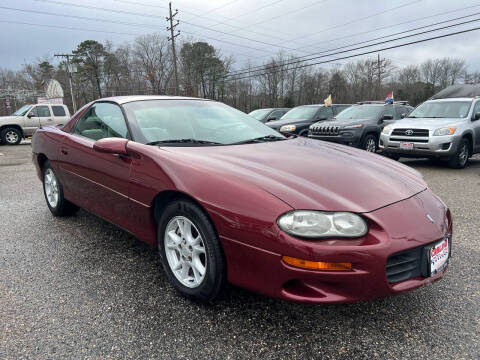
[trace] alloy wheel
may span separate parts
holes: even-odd
[[[50,168],[45,171],[44,180],[44,185],[46,197],[49,204],[52,208],[56,208],[58,204],[59,198],[59,187],[58,182],[55,175],[53,171]]]
[[[182,285],[191,288],[195,288],[201,285],[206,273],[207,261],[205,245],[201,235],[194,223],[186,217],[182,216],[176,216],[170,220],[166,227],[164,235],[164,242],[165,252],[168,264],[172,272]]]
[[[18,135],[15,131],[11,130],[5,134],[5,138],[6,142],[10,144],[14,144],[17,143],[18,139],[19,139]]]
[[[469,153],[468,148],[466,144],[463,144],[460,152],[458,156],[460,165],[462,165],[462,166],[466,163],[468,159],[468,155]]]
[[[371,138],[367,140],[365,150],[369,152],[376,152],[376,144],[375,139]]]

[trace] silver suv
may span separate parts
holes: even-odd
[[[480,97],[455,97],[458,91],[442,99],[442,92],[430,100],[423,103],[416,108],[405,118],[383,128],[380,138],[379,147],[382,151],[392,158],[407,157],[424,157],[435,158],[448,161],[449,166],[453,168],[463,168],[472,155],[480,152]]]

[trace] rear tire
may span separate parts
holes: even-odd
[[[16,145],[20,143],[22,139],[22,136],[21,131],[14,127],[8,127],[4,129],[3,129],[0,134],[1,141],[0,142],[4,144],[11,145]]]
[[[460,141],[460,142],[456,152],[448,161],[449,168],[450,167],[456,169],[461,169],[465,167],[467,163],[470,156],[470,143],[468,139],[464,138]]]
[[[159,254],[162,259],[162,265],[171,284],[180,294],[190,299],[202,302],[212,302],[222,293],[226,285],[226,265],[222,249],[214,227],[205,213],[199,206],[189,200],[177,200],[166,206],[158,222],[157,240]]]
[[[48,160],[47,160],[44,165],[42,169],[43,179],[43,186],[45,198],[48,207],[52,214],[59,217],[66,216],[74,215],[80,208],[64,198],[63,189],[62,185],[56,175]]]
[[[376,136],[372,134],[367,134],[364,139],[363,143],[362,144],[362,149],[368,152],[376,153],[376,152],[378,148],[378,140]]]

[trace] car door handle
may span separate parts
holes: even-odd
[[[60,152],[61,150],[61,154],[66,155],[68,155],[68,148],[62,146]]]
[[[46,120],[48,121],[52,121],[52,119],[50,118],[48,119]]]

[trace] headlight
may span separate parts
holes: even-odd
[[[453,135],[455,133],[456,129],[456,127],[443,127],[445,128],[440,128],[435,130],[433,134],[435,136]]]
[[[361,217],[353,213],[345,212],[327,212],[303,210],[297,210],[286,213],[279,217],[277,223],[282,230],[294,236],[308,238],[327,238],[338,237],[355,238],[364,236],[368,230],[367,222]]]
[[[393,129],[392,125],[388,125],[383,128],[382,133],[386,135],[391,135],[391,134],[393,130]]]
[[[363,125],[361,124],[354,124],[356,125],[351,125],[345,126],[341,129],[351,129],[362,128]]]
[[[292,132],[296,130],[296,126],[294,125],[285,125],[280,128],[280,132]]]

